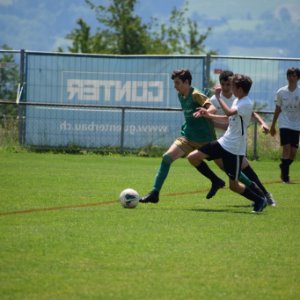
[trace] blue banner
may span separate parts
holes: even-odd
[[[197,57],[115,56],[93,56],[33,53],[27,53],[26,58],[26,102],[47,103],[53,106],[26,106],[25,144],[40,146],[50,146],[54,147],[73,145],[84,147],[121,147],[121,133],[124,129],[124,148],[138,148],[147,145],[156,145],[167,146],[179,135],[183,119],[182,113],[177,111],[137,110],[125,109],[124,118],[122,123],[122,110],[116,107],[176,108],[180,107],[171,77],[172,70],[183,68],[189,68],[193,76],[193,84],[198,88],[202,88],[204,58]],[[104,109],[82,108],[83,105],[96,105],[111,106],[111,109]],[[55,104],[75,105],[71,108],[55,106]]]

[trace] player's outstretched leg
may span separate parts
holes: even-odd
[[[165,153],[162,158],[161,164],[156,176],[154,184],[154,187],[152,191],[144,197],[143,196],[140,200],[141,203],[158,203],[159,201],[159,191],[160,191],[165,180],[169,172],[170,167],[173,161],[169,154]]]
[[[254,201],[253,210],[252,212],[254,213],[258,213],[262,211],[266,207],[267,203],[266,198],[261,196],[255,193],[257,192],[248,187],[245,187],[245,189],[243,193],[241,195],[248,199],[252,201]]]
[[[212,181],[212,185],[210,190],[209,191],[206,196],[206,199],[210,199],[211,198],[216,194],[218,190],[225,187],[225,182],[221,179],[219,179],[215,181]]]
[[[267,204],[274,207],[276,206],[276,202],[274,199],[272,194],[268,192],[260,180],[257,174],[256,173],[249,164],[243,170],[242,168],[242,173],[246,175],[249,179],[250,180],[256,184],[256,188],[257,186],[263,193],[263,194],[267,201]],[[243,180],[242,182],[244,183]]]
[[[210,199],[211,198],[216,194],[219,189],[224,187],[225,186],[225,182],[214,173],[203,160],[196,168],[199,172],[210,180],[211,180],[212,184],[211,188],[206,196],[206,199]]]

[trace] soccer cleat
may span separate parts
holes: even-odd
[[[252,213],[257,213],[262,212],[264,208],[265,208],[267,204],[267,200],[264,198],[260,198],[260,200],[254,203],[254,205]]]
[[[225,182],[223,180],[219,179],[218,181],[213,182],[210,190],[206,196],[206,199],[210,199],[211,198],[215,195],[218,190],[219,189],[224,187],[225,186]]]
[[[281,172],[281,173],[280,177],[282,181],[282,183],[288,183],[286,184],[290,183],[289,175],[287,175],[288,172],[282,163],[279,165]]]
[[[265,195],[266,201],[267,199],[267,204],[274,207],[276,206],[276,202],[273,197],[271,193],[267,192]]]
[[[139,202],[144,203],[158,203],[159,201],[159,192],[155,190],[152,191],[147,195],[139,200]]]
[[[289,184],[290,182],[289,176],[283,176],[281,173],[281,177],[282,183],[285,183]]]

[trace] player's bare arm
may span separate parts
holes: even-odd
[[[209,113],[214,114],[215,114],[217,110],[214,105],[210,103],[206,103],[204,106],[204,107]]]
[[[201,111],[205,110],[212,114],[215,114],[217,110],[214,105],[210,103],[206,103],[205,105],[204,103],[204,106],[197,107],[197,112],[196,112],[192,115],[197,118],[197,117],[201,117]]]
[[[218,115],[211,113],[207,110],[203,108],[199,108],[199,110],[192,115],[196,118],[203,117],[211,119],[215,121],[221,122],[223,123],[227,123],[228,121],[228,116],[224,115]]]
[[[270,130],[269,127],[264,121],[261,117],[260,115],[255,112],[252,113],[252,118],[258,123],[259,123],[263,132],[263,133],[268,134]]]
[[[281,110],[280,106],[276,105],[275,111],[274,113],[273,120],[271,125],[270,132],[271,136],[275,136],[276,135],[276,131],[275,126],[278,118],[281,111]]]
[[[222,100],[223,99],[219,97],[221,96],[216,94],[216,97],[222,108],[226,116],[231,116],[237,114],[237,109],[235,108],[229,108],[226,103]]]

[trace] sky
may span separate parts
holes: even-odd
[[[264,1],[258,0],[215,0],[211,1],[195,0],[188,0],[188,16],[197,21],[204,34],[208,26],[212,27],[212,31],[205,43],[208,50],[216,50],[221,55],[269,56],[278,57],[299,57],[300,41],[299,37],[300,27],[300,0],[268,0]],[[58,1],[48,0],[0,0],[0,45],[6,45],[16,50],[22,49],[38,51],[56,51],[59,46],[67,50],[68,42],[65,38],[67,34],[77,27],[76,20],[81,17],[95,31],[98,26],[94,13],[83,0],[62,0]],[[186,0],[159,0],[159,2],[151,0],[138,0],[135,9],[136,14],[140,16],[144,22],[148,22],[150,17],[154,16],[163,21],[167,21],[173,7],[182,8]],[[106,5],[111,1],[108,0],[94,0],[92,3]]]

